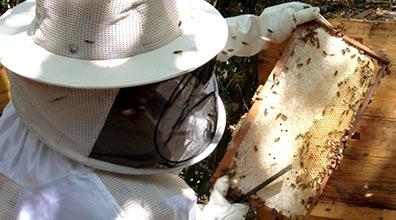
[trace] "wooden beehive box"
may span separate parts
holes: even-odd
[[[226,169],[233,178],[233,194],[244,194],[264,180],[290,163],[293,164],[294,169],[272,185],[261,191],[251,200],[257,206],[262,206],[266,209],[275,211],[289,217],[299,217],[307,215],[323,190],[330,174],[338,163],[344,149],[344,141],[352,136],[352,131],[374,91],[376,86],[384,71],[374,70],[374,63],[362,53],[360,46],[364,46],[357,43],[357,47],[350,44],[348,37],[318,37],[321,45],[317,45],[316,40],[300,38],[311,35],[312,28],[297,31],[282,56],[267,82],[258,94],[258,99],[236,133],[228,151],[217,171],[217,176]],[[359,66],[360,61],[365,64]],[[315,32],[324,32],[316,29]]]

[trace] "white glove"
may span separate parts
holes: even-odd
[[[221,61],[226,61],[233,56],[239,56],[246,57],[254,55],[266,48],[268,42],[279,43],[287,39],[295,28],[299,25],[312,20],[316,19],[326,25],[331,27],[331,24],[327,21],[319,14],[320,10],[318,7],[311,7],[310,5],[298,2],[291,2],[270,7],[265,9],[260,16],[248,15],[243,15],[226,19],[229,30],[229,34],[227,43],[224,49],[216,58]]]
[[[239,220],[244,219],[248,211],[248,206],[240,203],[236,203],[232,204],[226,200],[225,196],[228,190],[229,186],[229,180],[228,176],[223,176],[217,180],[215,184],[212,192],[210,196],[208,204],[204,207],[200,217],[200,219],[205,220]]]

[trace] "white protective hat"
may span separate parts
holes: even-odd
[[[225,20],[214,7],[203,0],[141,0],[135,1],[81,0],[40,0],[35,1],[28,0],[3,15],[0,19],[0,60],[9,74],[14,105],[18,114],[31,132],[52,149],[71,159],[95,168],[112,172],[130,174],[151,174],[174,171],[198,162],[208,156],[219,142],[225,127],[225,110],[218,93],[216,80],[212,73],[214,63],[213,59],[225,45],[228,33]],[[144,99],[139,107],[129,103],[125,106],[119,99],[126,91],[133,99],[140,95]],[[115,131],[111,128],[115,122],[120,130]],[[144,111],[136,114],[136,109]],[[116,138],[127,138],[120,141]]]
[[[200,66],[216,56],[224,47],[227,41],[228,31],[225,20],[217,10],[204,0],[121,0],[117,1],[101,0],[90,0],[86,1],[74,0],[37,0],[36,5],[34,0],[27,0],[4,14],[0,19],[0,63],[13,72],[22,76],[45,83],[67,87],[82,88],[118,88],[142,85],[157,82],[176,77]]]

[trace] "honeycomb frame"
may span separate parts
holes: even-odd
[[[384,75],[388,61],[364,45],[340,33],[325,28],[316,23],[311,23],[299,27],[295,32],[264,86],[259,87],[255,99],[255,103],[246,117],[240,121],[226,154],[218,168],[212,180],[225,173],[231,177],[231,197],[238,198],[290,163],[293,164],[293,170],[250,198],[250,203],[258,207],[263,207],[279,216],[285,216],[293,219],[307,216],[321,194],[331,174],[335,170],[341,159],[345,144],[352,135],[355,127],[374,94],[380,80]],[[315,101],[305,103],[314,105],[327,95],[330,99],[324,101],[321,108],[316,108],[308,117],[292,122],[290,126],[286,126],[293,118],[277,106],[271,106],[287,89],[276,90],[286,79],[282,76],[287,75],[288,79],[294,77],[285,73],[293,72],[295,81],[296,76],[302,78],[299,82],[303,82],[312,87],[321,80],[320,88],[326,83],[333,85],[324,88],[321,96]],[[281,150],[277,152],[270,151],[275,147],[263,147],[261,142],[268,144],[268,140],[262,141],[263,137],[272,139],[272,143],[280,148],[285,135],[299,120],[303,121],[312,116],[311,125],[302,132],[293,134],[294,140],[286,140],[286,146],[291,143],[296,146],[294,151],[287,153]],[[292,189],[284,193],[292,195],[285,199],[280,198],[272,199],[280,202],[271,202],[269,198],[277,196],[283,189],[285,184],[301,193],[294,193]],[[309,78],[304,78],[303,74],[310,72],[326,72],[327,76],[309,81]],[[265,116],[272,119],[261,121],[265,126],[256,126],[260,119]],[[279,157],[285,157],[281,154],[289,154],[289,159],[282,159],[287,162],[277,162]],[[372,58],[379,62],[380,67],[375,68]],[[289,94],[288,98],[283,97],[283,102],[294,99]],[[279,123],[268,130],[268,125],[275,122]],[[335,40],[328,42],[323,40],[323,36]],[[317,66],[307,71],[315,62],[320,62]],[[261,174],[259,178],[249,178],[249,175],[258,177],[257,172]],[[325,124],[330,124],[330,129],[323,129]],[[309,51],[304,53],[304,47],[309,46]],[[260,153],[262,158],[251,156]],[[301,102],[301,98],[293,101]],[[347,66],[355,67],[349,70]],[[257,164],[262,167],[257,170]],[[261,134],[266,131],[266,135]]]

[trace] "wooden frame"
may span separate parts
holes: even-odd
[[[251,127],[252,123],[256,116],[261,104],[264,100],[260,96],[255,102],[244,120],[243,128],[240,129],[235,135],[232,144],[228,149],[226,153],[215,172],[210,182],[213,184],[216,179],[227,172],[228,167],[237,149]],[[378,61],[377,71],[378,71],[376,80],[374,86],[372,86],[357,116],[358,119],[362,118],[365,110],[372,99],[379,84],[381,78],[385,76],[388,71],[388,68],[390,61],[382,55],[352,38],[342,34],[339,30],[331,30],[333,34],[342,37],[345,41],[351,45],[364,51],[365,53]],[[269,61],[269,63],[273,62],[280,57],[280,51],[282,51],[286,44],[281,45],[272,45],[266,50],[270,52],[267,56],[262,54],[267,58],[264,62],[263,59],[259,59],[260,65],[262,65],[261,72],[265,72],[259,76],[259,82],[264,83],[269,74],[270,65],[263,65],[264,63]],[[268,208],[264,204],[251,200],[249,202],[259,208],[261,214],[264,213],[273,213],[278,218],[282,217]],[[329,179],[328,177],[322,182],[320,194],[315,198],[315,202],[319,202],[319,195],[322,194]],[[279,67],[279,63],[277,63],[272,71],[276,71]],[[357,125],[359,120],[355,120],[353,131]],[[352,138],[354,132],[350,132],[349,137]],[[267,219],[266,217],[261,219]]]

